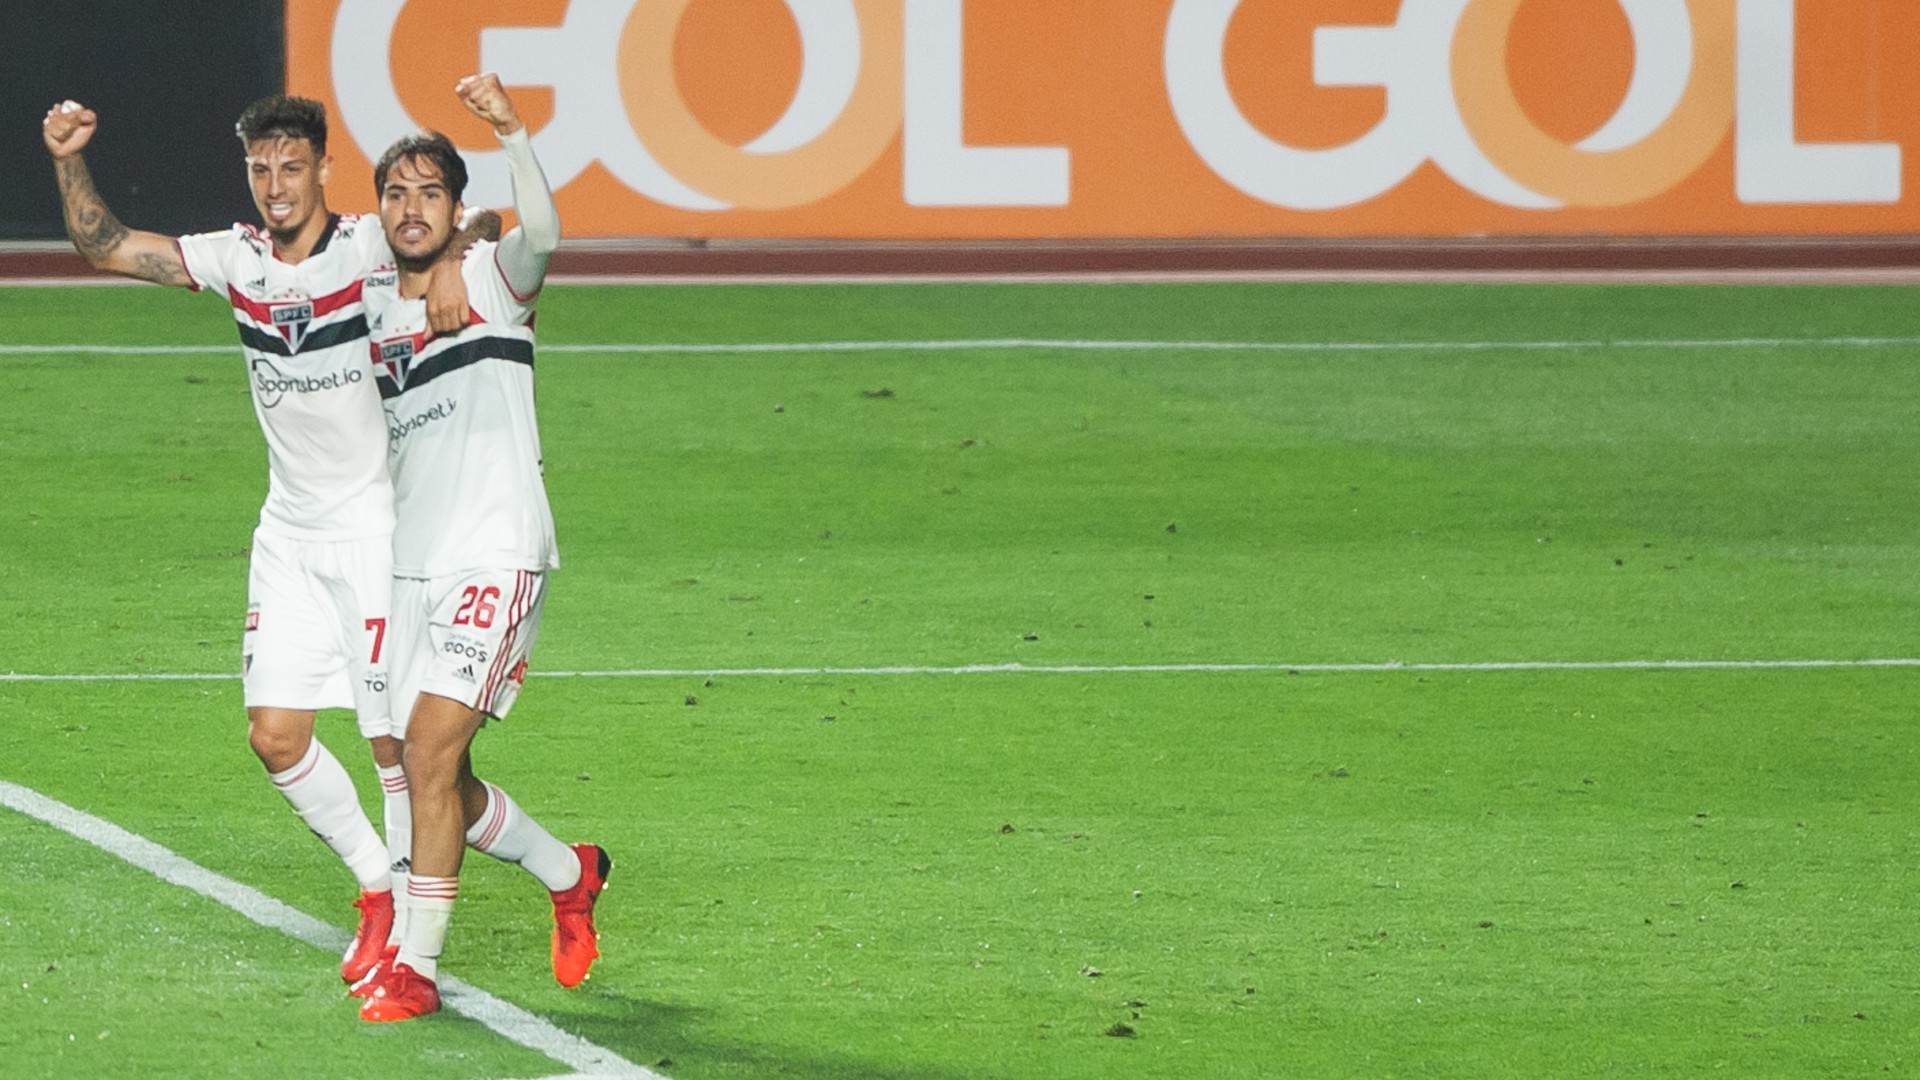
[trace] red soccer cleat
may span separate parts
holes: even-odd
[[[391,967],[383,970],[383,976],[372,985],[360,1010],[361,1019],[372,1022],[387,1022],[402,1021],[437,1012],[441,1006],[436,982],[418,974],[411,966],[397,962]]]
[[[357,930],[351,944],[343,957],[340,971],[343,980],[350,985],[359,982],[374,968],[387,944],[395,917],[392,892],[388,890],[375,892],[363,890],[353,904],[361,913]]]
[[[562,987],[573,988],[585,980],[594,961],[599,955],[593,912],[598,896],[605,888],[612,864],[610,857],[596,844],[579,844],[571,846],[581,863],[580,881],[568,890],[551,893],[555,925],[551,940],[551,953],[554,976]]]
[[[365,999],[370,996],[375,985],[384,978],[393,966],[398,954],[398,946],[389,944],[384,949],[375,965],[360,979],[352,984],[347,992],[349,997]]]

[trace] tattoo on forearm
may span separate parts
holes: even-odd
[[[133,276],[155,283],[172,286],[189,286],[192,280],[179,260],[148,252],[136,256]]]
[[[129,232],[105,205],[98,193],[83,159],[77,154],[55,161],[62,196],[67,231],[77,250],[91,261],[97,261],[108,256],[124,242]]]
[[[55,161],[68,235],[76,248],[92,265],[164,285],[187,286],[193,283],[181,259],[170,251],[162,253],[152,250],[152,234],[142,234],[133,248],[126,247],[131,233],[105,205],[96,188],[83,158],[77,154]]]

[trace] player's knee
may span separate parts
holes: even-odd
[[[441,741],[429,737],[409,739],[401,745],[400,758],[410,791],[417,796],[454,789],[459,776],[461,747],[453,744],[442,745]]]
[[[308,749],[312,733],[295,725],[278,724],[269,719],[256,717],[251,719],[248,726],[248,739],[250,747],[268,771],[274,773],[282,772],[298,764]]]

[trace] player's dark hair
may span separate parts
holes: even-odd
[[[428,163],[435,166],[454,201],[460,201],[468,181],[468,173],[463,159],[451,141],[440,132],[424,131],[397,141],[385,152],[375,166],[374,178],[377,198],[382,196],[388,175],[393,166],[403,160]]]
[[[324,105],[312,99],[282,95],[273,95],[255,101],[244,110],[236,123],[235,130],[242,143],[248,145],[262,138],[283,137],[305,139],[312,145],[316,158],[325,157],[327,138],[327,120]]]

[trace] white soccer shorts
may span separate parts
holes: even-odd
[[[259,530],[255,531],[249,570],[248,605],[242,647],[244,705],[292,709],[353,708],[362,734],[369,739],[392,734],[387,671],[391,586],[391,539],[389,535],[342,541],[304,541]]]
[[[521,570],[470,571],[431,579],[395,578],[393,584],[392,706],[396,736],[404,738],[417,695],[428,693],[456,700],[492,718],[505,718],[518,695],[537,634],[547,583],[546,573]]]

